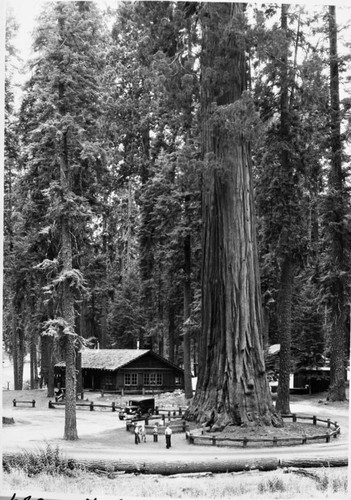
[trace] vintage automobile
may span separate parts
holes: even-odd
[[[153,397],[152,399],[146,399],[138,401],[133,400],[129,401],[129,405],[123,408],[119,412],[119,418],[120,420],[146,417],[154,413],[155,405]]]
[[[121,410],[119,412],[119,419],[122,420],[127,419],[131,419],[135,417],[139,417],[141,415],[141,411],[139,406],[131,405],[133,406],[127,406]]]

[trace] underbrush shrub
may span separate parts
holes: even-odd
[[[286,489],[286,487],[283,480],[278,477],[274,477],[267,480],[260,482],[257,486],[258,491],[261,495],[263,493],[267,493],[284,492]]]
[[[36,451],[28,451],[26,450],[16,456],[8,458],[4,457],[3,460],[3,468],[4,472],[11,472],[12,469],[19,469],[24,471],[28,477],[35,476],[42,473],[50,475],[61,475],[73,477],[77,469],[82,470],[82,466],[78,466],[73,459],[65,458],[60,451],[58,445],[54,448],[48,444],[45,447]]]
[[[319,480],[317,486],[317,490],[325,492],[328,490],[334,493],[346,493],[348,490],[348,482],[347,477],[329,477],[327,473],[325,472],[319,476]]]

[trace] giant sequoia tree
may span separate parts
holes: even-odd
[[[248,101],[243,98],[246,87],[246,73],[245,44],[243,34],[244,13],[242,4],[208,4],[203,6],[200,11],[203,32],[201,69],[202,79],[202,141],[204,167],[203,178],[203,258],[202,281],[202,327],[200,343],[198,384],[193,402],[187,414],[187,418],[212,425],[215,430],[231,423],[238,425],[254,423],[276,424],[280,422],[273,409],[264,363],[262,339],[263,326],[256,242],[249,142],[245,125],[245,116],[249,110]]]

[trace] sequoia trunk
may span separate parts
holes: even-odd
[[[187,419],[212,425],[214,430],[230,423],[237,425],[252,423],[279,423],[272,404],[265,368],[262,338],[263,324],[254,217],[252,178],[249,145],[237,120],[235,108],[228,106],[240,99],[245,88],[246,73],[244,45],[240,33],[243,4],[209,4],[204,5],[203,22],[202,75],[202,143],[204,163],[203,186],[203,244],[202,289],[202,328],[199,350],[199,376],[195,397],[186,415]]]

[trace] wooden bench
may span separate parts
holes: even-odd
[[[19,404],[31,404],[33,408],[34,406],[35,408],[35,403],[36,403],[34,399],[30,401],[26,400],[19,400],[13,399],[13,406],[15,407]]]

